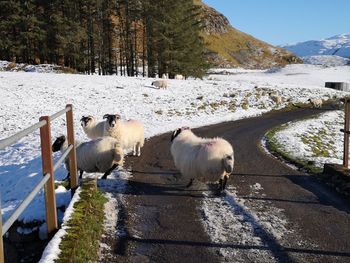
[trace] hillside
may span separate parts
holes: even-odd
[[[326,39],[320,40],[314,40],[287,45],[282,47],[286,49],[296,54],[296,55],[304,57],[304,56],[327,55],[334,55],[346,58],[350,58],[350,34],[343,34],[337,35]]]
[[[302,63],[301,60],[291,53],[281,48],[275,47],[259,40],[232,27],[226,17],[207,5],[198,0],[194,2],[201,6],[205,25],[205,29],[203,33],[203,37],[210,52],[210,61],[214,63],[215,65],[223,67],[236,67],[238,66],[246,68],[266,68],[294,63]]]

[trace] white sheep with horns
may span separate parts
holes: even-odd
[[[316,108],[321,108],[323,103],[322,99],[316,98],[312,98],[314,99],[308,99],[308,103],[309,101],[313,107]]]
[[[106,121],[102,121],[97,123],[95,117],[94,117],[90,115],[88,116],[82,116],[81,120],[81,125],[84,131],[88,138],[92,139],[96,139],[101,137],[106,136],[105,127],[105,125]]]
[[[162,80],[153,81],[151,85],[157,87],[159,89],[166,89],[168,84],[167,80],[162,79]]]
[[[230,143],[221,138],[203,138],[196,136],[188,127],[183,127],[173,132],[171,139],[171,153],[173,157],[176,168],[179,169],[184,179],[189,179],[190,181],[187,187],[191,185],[194,179],[206,182],[214,182],[219,181],[219,190],[220,192],[224,190],[229,176],[232,173],[234,165],[234,152]]]
[[[123,161],[124,155],[123,150],[117,140],[111,137],[103,137],[88,142],[84,142],[76,145],[77,168],[80,173],[80,179],[82,176],[83,172],[91,173],[95,172],[104,173],[104,175],[100,178],[106,179],[109,174],[117,167],[123,165]],[[52,151],[55,152],[60,151],[63,153],[68,147],[68,142],[66,136],[62,135],[56,139],[52,146]],[[68,158],[65,160],[66,168],[69,172],[69,162]]]
[[[121,116],[118,114],[105,114],[103,118],[106,118],[106,126],[105,130],[108,135],[116,139],[121,145],[123,149],[128,150],[132,149],[134,156],[141,156],[141,148],[144,144],[144,127],[142,122],[137,120],[131,120],[125,121],[121,120]]]

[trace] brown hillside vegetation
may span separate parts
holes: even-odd
[[[202,35],[206,44],[206,45],[210,52],[210,60],[214,65],[222,67],[231,67],[258,68],[268,68],[276,66],[281,66],[293,63],[302,63],[302,61],[295,55],[281,48],[278,48],[257,39],[232,27],[226,17],[204,3],[200,0],[193,1],[200,6],[202,10],[202,14],[205,25],[205,29]]]

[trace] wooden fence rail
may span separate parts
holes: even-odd
[[[0,151],[15,143],[19,140],[40,128],[41,148],[43,178],[26,197],[4,224],[2,224],[2,214],[0,217],[0,263],[4,263],[3,236],[26,208],[44,186],[45,192],[46,222],[48,229],[48,233],[55,231],[58,227],[54,178],[54,171],[61,165],[65,158],[65,157],[69,155],[70,168],[70,183],[72,190],[76,189],[78,186],[76,155],[74,137],[73,110],[73,106],[69,103],[64,109],[50,116],[44,116],[40,117],[39,122],[26,129],[21,131],[14,135],[0,141]],[[66,113],[67,131],[67,135],[69,146],[61,158],[57,162],[56,164],[53,164],[51,143],[51,122]]]

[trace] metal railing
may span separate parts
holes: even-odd
[[[42,188],[45,188],[46,221],[49,234],[58,229],[54,176],[54,171],[60,166],[67,156],[69,156],[70,178],[70,184],[72,189],[76,189],[78,185],[76,158],[73,121],[73,106],[69,103],[64,109],[50,116],[44,116],[40,117],[39,122],[21,131],[14,135],[0,141],[0,150],[2,150],[9,146],[38,129],[40,130],[42,165],[43,178],[25,198],[3,225],[2,222],[2,214],[0,217],[0,263],[4,262],[3,240],[3,236],[26,208]],[[64,114],[66,114],[67,130],[67,138],[69,146],[54,166],[53,162],[51,142],[51,122]]]

